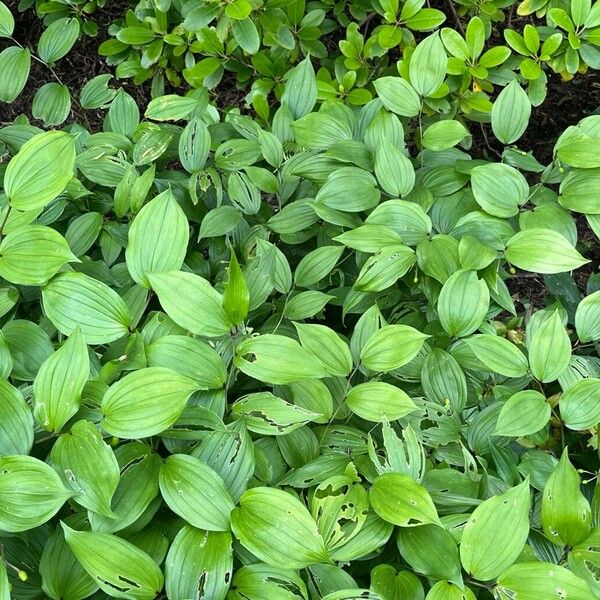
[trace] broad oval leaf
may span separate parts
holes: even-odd
[[[429,524],[436,524],[441,525],[436,509],[430,496],[426,489],[409,476],[398,473],[384,473],[375,479],[369,493],[369,499],[372,507],[381,518],[388,522],[401,527],[414,527]]]
[[[598,400],[600,396],[600,379],[594,378],[587,378],[578,381],[566,389],[560,397],[559,403],[561,418],[565,425],[570,429],[577,431],[582,431],[594,427],[600,423],[600,403]]]
[[[21,532],[38,527],[53,517],[72,494],[65,488],[56,472],[46,464],[36,458],[28,456],[0,456],[0,530],[7,532]]]
[[[399,419],[416,410],[416,406],[410,397],[402,390],[397,387],[384,382],[372,381],[354,386],[346,395],[346,402],[351,411],[363,419],[376,422],[391,421]]]
[[[190,395],[199,388],[198,384],[193,380],[170,369],[162,367],[148,367],[131,372],[115,383],[111,385],[102,398],[102,427],[112,435],[128,439],[133,439],[147,437],[161,433],[173,425],[182,412]]]
[[[131,316],[126,303],[114,290],[104,283],[82,273],[69,272],[57,275],[42,289],[42,301],[45,314],[61,333],[70,336],[78,326],[86,343],[93,344],[109,343],[126,334],[131,323]]]
[[[381,371],[385,372],[394,370],[408,363],[419,353],[425,340],[428,336],[407,325],[385,325],[368,338],[362,349],[360,356],[360,361],[363,366],[373,371]]]
[[[231,515],[231,524],[234,533],[244,547],[261,560],[272,566],[287,569],[300,569],[310,565],[329,561],[324,542],[311,515],[303,504],[291,494],[275,488],[257,487],[246,491],[240,499],[239,506],[234,509]]]
[[[149,555],[128,541],[111,534],[75,531],[62,522],[66,541],[77,559],[89,574],[98,584],[101,590],[113,597],[140,600],[151,600],[162,590],[164,578],[160,569]]]
[[[12,207],[21,211],[41,209],[63,191],[73,176],[73,171],[75,163],[75,139],[65,132],[55,131],[50,131],[31,137],[21,148],[8,164],[4,178],[4,189]]]
[[[464,528],[460,545],[460,557],[464,569],[476,579],[482,581],[488,581],[498,576],[516,560],[523,549],[529,533],[530,492],[528,479],[522,483],[501,494],[488,499],[478,506],[471,515]],[[512,525],[507,528],[507,522]]]
[[[211,531],[228,531],[230,527],[230,513],[235,506],[221,478],[214,470],[194,457],[182,454],[173,454],[166,459],[160,469],[159,482],[161,493],[168,507],[194,527]]]

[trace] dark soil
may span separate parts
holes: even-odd
[[[91,16],[98,25],[98,35],[94,37],[82,35],[67,56],[57,62],[53,69],[61,82],[71,90],[73,99],[71,114],[66,123],[86,123],[92,131],[101,131],[104,111],[83,110],[76,102],[80,90],[87,81],[96,76],[105,73],[112,73],[111,69],[98,54],[98,46],[109,37],[107,31],[112,22],[124,16],[130,5],[129,0],[112,0]],[[0,105],[0,123],[12,122],[18,115],[26,114],[34,124],[42,124],[31,117],[31,105],[36,92],[43,84],[56,80],[48,68],[37,61],[32,60],[29,80],[24,90],[13,103]],[[34,49],[44,28],[42,21],[38,18],[33,8],[22,12],[17,11],[18,0],[4,0],[15,17],[15,27],[14,38],[24,46]],[[118,84],[136,99],[140,107],[145,107],[151,98],[149,85],[135,86],[128,80],[119,80]],[[0,50],[13,43],[9,40],[0,40]]]

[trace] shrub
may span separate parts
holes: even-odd
[[[371,36],[386,37],[399,10],[408,23],[402,34],[402,58],[395,73],[385,60],[354,94],[330,94],[314,58],[285,53],[276,103],[259,105],[257,118],[216,105],[203,85],[187,93],[157,95],[142,112],[130,93],[110,86],[110,74],[90,79],[78,96],[82,106],[105,112],[101,132],[76,123],[47,132],[23,119],[0,128],[0,358],[0,598],[268,599],[497,600],[593,599],[599,597],[597,424],[600,420],[600,308],[597,259],[600,116],[591,115],[557,134],[549,165],[537,160],[524,137],[536,98],[519,77],[553,62],[535,44],[530,23],[522,30],[531,56],[518,58],[497,45],[493,67],[482,46],[506,7],[489,3],[487,17],[468,4],[454,8],[467,23],[464,35],[448,27],[413,40],[407,10],[438,27],[439,10],[416,4],[362,11],[384,21]],[[363,34],[343,16],[361,13],[358,5],[315,8],[347,35],[333,69],[355,59]],[[597,10],[574,2],[565,8],[524,3],[518,9],[551,18],[566,10],[581,36]],[[484,156],[470,149],[480,115],[495,137]],[[248,5],[237,2],[213,9],[224,34]],[[492,103],[482,90],[491,69],[511,61]],[[191,9],[174,2],[143,8],[167,19]],[[268,53],[262,6],[250,13]],[[124,31],[158,26],[127,13]],[[536,280],[534,302],[521,296],[518,285]],[[521,38],[508,34],[510,47],[519,47]],[[302,21],[304,7],[287,8]],[[559,40],[551,26],[542,38]]]

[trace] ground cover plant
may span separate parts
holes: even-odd
[[[600,417],[600,253],[600,118],[596,110],[600,4],[583,0],[540,2],[292,2],[192,2],[145,0],[139,4],[46,2],[0,5],[0,365],[0,600],[102,598],[240,600],[592,600],[600,597],[600,500],[597,427]],[[564,110],[552,94],[579,100]],[[83,80],[75,65],[90,65]]]

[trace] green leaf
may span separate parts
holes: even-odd
[[[566,545],[573,546],[583,542],[589,534],[591,529],[591,513],[590,504],[580,490],[581,479],[578,473],[569,460],[567,447],[565,448],[558,463],[548,478],[542,496],[541,519],[545,535],[553,543],[562,546]]]
[[[529,360],[531,372],[536,379],[545,383],[556,380],[567,368],[571,359],[571,344],[559,314],[556,310],[541,326],[534,331],[529,343]]]
[[[402,197],[408,194],[414,186],[415,180],[415,172],[412,164],[409,158],[399,149],[386,139],[382,139],[377,145],[375,154],[374,171],[380,185],[385,192],[395,197]]]
[[[587,378],[578,381],[564,390],[560,398],[559,404],[560,408],[561,419],[568,428],[577,431],[582,431],[596,426],[600,421],[600,403],[598,403],[598,395],[600,392],[600,379],[592,378]]]
[[[562,600],[566,598],[570,600],[594,600],[595,596],[590,590],[584,580],[578,577],[565,568],[552,563],[537,561],[530,561],[514,564],[498,577],[496,590],[507,598],[519,598],[519,600]]]
[[[118,91],[108,87],[108,82],[112,79],[112,75],[107,73],[99,75],[87,81],[81,89],[79,98],[82,108],[89,109],[105,108],[113,99]]]
[[[461,142],[464,138],[468,136],[469,132],[463,124],[453,119],[447,119],[432,124],[423,132],[422,143],[424,148],[436,151],[441,151],[451,148]]]
[[[39,563],[39,570],[42,577],[42,586],[47,595],[54,600],[60,600],[64,598],[70,598],[74,600],[81,600],[93,594],[98,590],[98,586],[76,558],[65,540],[63,532],[61,527],[57,527],[45,543]]]
[[[184,119],[189,116],[192,111],[201,104],[199,100],[192,96],[181,96],[174,94],[160,96],[151,100],[144,114],[147,119],[151,119],[157,121],[176,121]]]
[[[0,529],[5,532],[22,532],[39,526],[51,519],[72,494],[64,488],[59,477],[53,469],[38,459],[28,456],[0,456]]]
[[[102,398],[102,428],[112,435],[127,439],[135,439],[159,434],[169,428],[181,414],[189,397],[199,387],[195,381],[170,369],[162,367],[147,367],[132,372],[110,386]]]
[[[568,564],[571,571],[577,576],[585,580],[592,591],[597,595],[600,586],[595,576],[595,572],[600,562],[599,549],[600,529],[594,527],[586,540],[580,544],[571,549],[568,554]]]
[[[442,84],[445,78],[448,60],[444,47],[438,32],[437,32],[423,39],[416,47],[411,57],[409,65],[409,75],[411,83],[417,93],[424,97],[432,95]]]
[[[32,105],[32,116],[43,121],[46,127],[54,126],[62,124],[68,117],[71,111],[71,98],[69,90],[67,86],[54,82],[43,85],[36,93]]]
[[[242,418],[249,431],[264,435],[285,435],[317,418],[319,414],[289,403],[282,399],[268,392],[260,392],[244,396],[235,401],[231,408],[231,413],[234,418]]]
[[[408,363],[419,353],[425,340],[428,336],[409,326],[403,325],[386,325],[373,334],[365,343],[360,354],[360,363],[369,370],[388,372],[403,366]]]
[[[321,378],[329,375],[317,358],[293,339],[283,336],[271,334],[266,334],[244,340],[238,345],[233,364],[244,373],[249,376],[260,381],[283,385],[306,379]]]
[[[426,600],[476,600],[476,597],[470,588],[466,587],[463,588],[447,581],[439,581],[431,588],[427,595]]]
[[[146,358],[149,367],[166,367],[195,381],[200,389],[218,389],[224,386],[227,376],[227,372],[222,358],[214,349],[204,342],[188,336],[180,335],[166,335],[153,342],[145,348]]]
[[[242,20],[232,20],[232,32],[235,40],[246,53],[250,54],[254,54],[260,49],[260,37],[257,29],[252,19],[248,17]]]
[[[102,344],[112,342],[128,333],[131,322],[131,317],[126,303],[115,291],[105,284],[82,273],[69,272],[57,275],[42,289],[42,301],[45,314],[61,333],[70,336],[78,326],[86,343],[93,344]]]
[[[111,508],[114,516],[108,517],[88,510],[88,516],[92,529],[99,532],[110,533],[121,530],[135,522],[148,508],[159,492],[158,476],[162,460],[148,445],[140,442],[130,442],[117,447],[115,453],[120,469],[120,476],[119,483],[112,499]]]
[[[75,161],[75,142],[73,137],[66,133],[59,131],[51,131],[34,136],[26,142],[8,164],[4,178],[4,189],[12,207],[22,211],[41,209],[62,192],[72,178]]]
[[[118,485],[120,473],[118,464],[112,449],[104,442],[100,433],[96,427],[88,421],[83,420],[75,423],[71,428],[70,432],[61,435],[55,443],[51,452],[51,458],[53,465],[61,477],[66,487],[72,490],[74,500],[89,510],[111,517],[115,516],[111,509],[111,499]]]
[[[521,87],[516,77],[501,91],[493,105],[491,115],[491,123],[493,132],[496,138],[505,145],[512,144],[521,137],[527,128],[531,113],[531,103],[527,94]]]
[[[294,277],[295,284],[300,287],[308,287],[316,283],[322,279],[332,271],[342,254],[344,250],[343,246],[323,246],[306,254],[302,259],[295,270]]]
[[[159,482],[161,493],[168,507],[192,526],[210,531],[228,531],[230,527],[230,514],[234,505],[222,479],[214,470],[196,458],[182,454],[173,454],[166,459],[160,469]]]
[[[346,395],[346,402],[351,411],[363,419],[376,422],[391,421],[399,419],[416,410],[416,406],[412,400],[403,390],[384,382],[371,381],[354,386]]]
[[[76,329],[60,348],[48,357],[41,366],[35,378],[33,386],[34,414],[39,424],[45,429],[56,433],[60,431],[67,422],[80,408],[81,395],[84,387],[90,376],[90,360],[87,346],[80,330]]]
[[[552,230],[533,228],[518,233],[509,240],[505,252],[505,259],[520,269],[528,271],[545,274],[561,273],[576,269],[589,262],[581,256],[577,250],[560,234]]]
[[[317,83],[314,70],[309,55],[294,68],[287,80],[281,99],[282,103],[287,104],[294,120],[296,120],[310,113],[316,104],[317,96]]]
[[[461,337],[471,334],[481,326],[489,308],[489,291],[485,281],[478,279],[477,272],[472,270],[459,270],[451,276],[445,282],[439,295],[437,308],[440,321],[445,331],[451,335]]]
[[[40,58],[46,63],[52,64],[67,54],[71,49],[79,36],[80,30],[79,20],[75,18],[62,18],[51,23],[43,32],[39,39],[37,47],[37,52]]]
[[[464,372],[452,355],[438,348],[434,348],[427,356],[423,364],[421,372],[421,383],[427,399],[445,407],[448,402],[458,412],[462,411],[467,401],[467,381]]]
[[[170,547],[165,562],[165,588],[168,598],[172,600],[187,600],[194,597],[200,600],[224,600],[228,592],[233,571],[233,561],[232,540],[230,532],[222,532],[204,531],[185,525],[177,534]]]
[[[148,275],[170,271],[177,271],[181,268],[186,254],[189,237],[189,227],[187,219],[171,190],[166,190],[144,206],[134,219],[129,229],[128,238],[128,243],[125,254],[127,266],[129,272],[134,281],[146,287],[150,287]]]
[[[152,288],[156,293],[164,310],[177,324],[195,334],[207,337],[219,337],[228,333],[232,325],[229,321],[222,305],[222,296],[210,284],[206,279],[192,273],[177,271],[148,274],[148,279]]]
[[[392,76],[385,76],[374,81],[374,86],[377,94],[387,109],[403,117],[414,117],[418,115],[421,109],[421,102],[419,96],[410,83],[400,77]]]
[[[62,522],[66,541],[77,559],[89,574],[98,584],[101,590],[113,597],[140,600],[151,600],[160,592],[163,586],[163,577],[162,572],[150,556],[129,542],[111,534],[85,532],[75,531]]]
[[[498,576],[516,561],[524,546],[529,534],[530,493],[528,479],[517,486],[512,488],[502,494],[494,496],[486,500],[475,509],[464,527],[460,545],[461,562],[465,570],[476,579],[480,581],[488,581]]]
[[[231,512],[231,524],[234,533],[243,546],[260,560],[274,567],[286,569],[301,569],[313,564],[330,562],[323,539],[318,531],[316,523],[304,505],[293,495],[276,488],[256,487],[246,491],[240,499],[239,505]]]
[[[29,49],[13,46],[4,49],[0,54],[0,102],[11,103],[18,97],[26,85],[29,75],[31,63],[31,55]]]
[[[495,335],[484,334],[482,335],[475,335],[465,340],[465,342],[473,352],[477,359],[493,372],[508,377],[522,377],[526,375],[528,371],[528,361],[524,354],[520,351],[518,347],[506,339]]]
[[[347,343],[332,329],[326,326],[317,324],[312,324],[294,323],[301,346],[312,354],[329,374],[333,376],[346,377],[350,372],[352,368],[352,357]]]
[[[260,562],[246,565],[236,570],[233,578],[232,589],[228,595],[228,600],[264,599],[299,600],[307,600],[308,596],[305,583],[296,571],[286,568],[276,568]]]
[[[426,489],[408,476],[398,473],[384,473],[375,479],[369,491],[369,499],[372,507],[381,518],[388,522],[401,527],[415,527],[428,524],[436,524],[441,525],[436,509],[430,496]]]
[[[600,339],[600,291],[596,291],[582,299],[578,305],[575,315],[575,325],[579,340],[583,342],[595,341]]]
[[[80,262],[71,251],[65,238],[52,228],[41,225],[26,225],[8,233],[0,245],[0,276],[13,283],[21,285],[43,285],[60,270],[62,266],[69,262]]]
[[[363,266],[354,284],[354,288],[363,292],[377,292],[385,290],[395,283],[400,278],[406,274],[416,261],[416,256],[413,250],[403,245],[397,245],[382,249],[379,253],[367,260]]]
[[[551,414],[551,407],[544,396],[535,390],[525,390],[512,395],[502,406],[494,434],[499,435],[513,437],[518,437],[530,435],[535,433],[544,427],[549,421]]]
[[[529,194],[529,186],[524,176],[515,168],[502,163],[489,163],[474,167],[471,172],[471,181],[473,194],[477,202],[485,211],[494,216],[502,218],[507,218],[518,214],[520,206],[527,201]]]
[[[0,2],[0,38],[10,38],[13,34],[15,23],[14,18],[9,8],[2,2]]]
[[[13,455],[28,455],[32,447],[34,439],[34,425],[31,411],[21,392],[7,381],[0,380],[0,456]]]
[[[436,580],[445,579],[462,586],[461,566],[457,544],[451,534],[442,527],[436,524],[427,524],[419,527],[399,528],[397,534],[397,543],[401,556],[416,572]]]
[[[241,324],[248,315],[250,298],[248,288],[243,274],[232,246],[231,251],[229,267],[229,277],[223,291],[223,306],[228,318],[232,324],[237,325]]]

